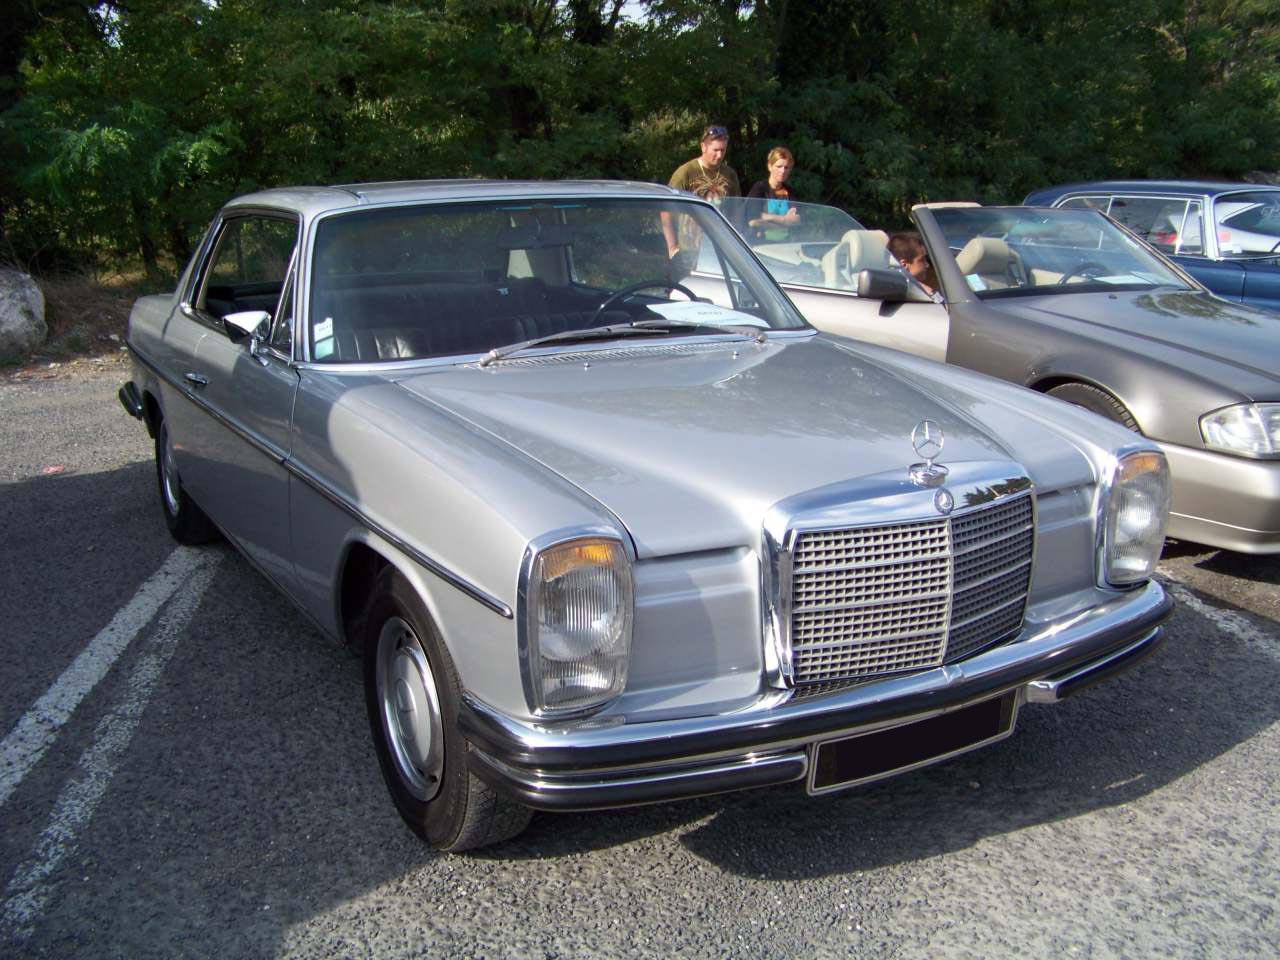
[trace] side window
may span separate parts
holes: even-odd
[[[1219,249],[1223,256],[1280,253],[1280,191],[1257,191],[1224,195],[1217,198],[1213,206]]]
[[[1089,197],[1071,197],[1058,204],[1058,207],[1076,209],[1096,209],[1106,213],[1111,200],[1110,196],[1091,196]]]
[[[1153,246],[1165,253],[1174,253],[1188,206],[1188,201],[1154,197],[1124,197],[1116,196],[1111,204],[1110,215]]]
[[[226,222],[214,247],[205,273],[202,292],[196,305],[219,318],[234,312],[250,310],[276,311],[296,242],[297,226],[295,221],[261,216],[243,216]]]
[[[1202,204],[1198,201],[1192,201],[1188,205],[1180,237],[1179,236],[1176,252],[1182,255],[1204,255],[1203,236]]]

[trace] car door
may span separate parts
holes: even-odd
[[[299,379],[291,358],[298,227],[296,218],[271,212],[253,212],[225,218],[200,276],[191,309],[210,330],[199,342],[193,362],[195,399],[205,414],[185,439],[189,458],[199,463],[195,474],[182,474],[198,503],[252,560],[283,587],[292,591],[294,577],[289,534],[289,478],[283,463],[288,458],[293,405]],[[224,316],[262,309],[270,316],[255,337],[233,336]]]
[[[1257,189],[1224,194],[1215,198],[1212,205],[1213,234],[1223,259],[1219,263],[1239,270],[1242,287],[1239,299],[1244,303],[1273,310],[1280,309],[1280,191]]]
[[[1273,310],[1280,310],[1280,258],[1272,259],[1240,262],[1245,274],[1245,287],[1242,299],[1245,304]]]

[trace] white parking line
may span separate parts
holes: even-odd
[[[123,651],[180,585],[219,555],[178,546],[159,569],[143,584],[134,596],[90,642],[47,691],[18,722],[0,745],[0,805],[4,804],[32,768],[40,761],[78,705],[103,677]]]
[[[1221,630],[1247,645],[1256,647],[1275,659],[1280,660],[1280,639],[1256,627],[1245,617],[1233,611],[1223,609],[1210,605],[1199,598],[1183,585],[1165,580],[1169,592],[1178,603],[1185,606],[1209,620]]]
[[[98,723],[93,740],[78,761],[83,774],[67,783],[57,798],[51,818],[35,845],[29,859],[19,866],[5,891],[5,901],[0,911],[0,942],[9,936],[19,943],[28,939],[53,890],[48,878],[77,846],[80,831],[86,826],[109,786],[116,767],[130,743],[156,683],[161,676],[216,569],[219,554],[213,553],[188,576],[182,590],[163,613],[146,654],[140,657],[131,674],[122,700]]]

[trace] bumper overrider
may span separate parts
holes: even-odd
[[[1011,732],[1018,707],[1025,703],[1053,703],[1130,668],[1154,651],[1162,641],[1160,625],[1172,613],[1172,601],[1155,581],[1057,622],[1028,625],[1015,640],[954,664],[870,681],[822,695],[763,696],[758,706],[727,714],[640,722],[617,716],[541,725],[512,718],[465,696],[460,717],[472,772],[498,790],[531,807],[549,810],[586,810],[633,805],[804,780],[812,794],[830,789],[814,779],[818,745],[868,735],[868,755],[908,748],[869,772],[856,759],[836,787],[850,786],[928,765],[993,741]],[[1004,719],[989,737],[980,735],[958,745],[943,731],[985,708],[981,704],[993,704]],[[823,762],[839,756],[833,749]]]

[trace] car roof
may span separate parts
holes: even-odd
[[[1089,181],[1056,186],[1035,191],[1028,195],[1028,199],[1053,199],[1068,194],[1093,192],[1108,193],[1199,195],[1218,196],[1223,194],[1244,191],[1280,191],[1280,186],[1273,185],[1230,181],[1198,180],[1106,180],[1102,181]]]
[[[325,186],[300,186],[273,188],[237,197],[227,204],[227,208],[250,207],[282,208],[310,215],[341,209],[424,201],[562,197],[628,197],[688,195],[668,186],[644,182],[587,180],[575,181],[542,181],[455,179],[446,180],[397,181]]]

